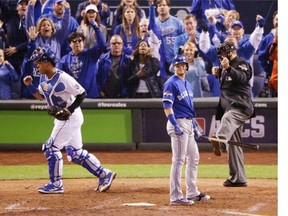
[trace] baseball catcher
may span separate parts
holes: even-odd
[[[55,67],[56,62],[54,53],[48,49],[40,47],[34,51],[30,59],[34,63],[40,74],[39,85],[37,89],[32,83],[32,76],[26,76],[23,81],[34,97],[40,100],[46,100],[48,106],[47,110],[49,115],[55,117],[53,129],[49,139],[44,143],[42,148],[45,153],[45,156],[48,163],[50,181],[45,185],[38,187],[38,192],[46,194],[57,194],[64,193],[63,181],[62,180],[63,160],[61,150],[65,147],[68,161],[78,164],[86,169],[95,176],[99,178],[97,190],[104,192],[108,190],[117,174],[103,167],[98,159],[92,154],[83,148],[81,129],[81,127],[84,121],[82,112],[80,106],[86,96],[86,91],[73,77]]]

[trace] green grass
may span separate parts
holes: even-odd
[[[149,165],[135,164],[130,165],[128,164],[104,164],[103,167],[110,169],[117,173],[117,178],[165,178],[169,177],[170,169],[170,165],[156,164]],[[0,166],[0,180],[13,180],[36,179],[48,179],[48,169],[47,165],[24,165],[22,166]],[[277,165],[246,165],[246,172],[248,178],[259,179],[277,179]],[[228,174],[228,165],[200,165],[198,169],[198,178],[226,178]],[[91,174],[85,169],[78,165],[70,165],[64,164],[63,174],[63,178],[69,179],[70,178],[93,178],[93,175]],[[182,173],[184,177],[185,171],[185,167]]]

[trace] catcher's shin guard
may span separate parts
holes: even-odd
[[[57,148],[52,146],[50,147],[45,149],[45,155],[48,162],[49,172],[50,181],[56,186],[58,186],[62,185],[62,179],[61,181],[63,169],[63,160],[61,151]]]
[[[81,149],[76,149],[72,146],[67,146],[66,148],[67,158],[68,156],[68,161],[72,161],[74,163],[82,165],[85,168],[91,173],[99,178],[105,176],[105,173],[103,172],[103,168],[101,165],[99,160],[93,155],[87,152],[89,151]]]

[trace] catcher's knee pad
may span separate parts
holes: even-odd
[[[50,137],[46,142],[42,144],[42,151],[46,152],[46,149],[51,148],[53,145],[54,147],[54,141],[53,137]]]
[[[45,155],[48,162],[49,171],[50,181],[53,183],[61,180],[63,168],[63,160],[61,151],[57,148],[55,147],[45,148]]]
[[[94,155],[90,154],[89,154],[87,150],[80,149],[76,149],[72,146],[66,146],[66,151],[68,159],[68,161],[72,161],[74,163],[82,165],[85,168],[90,172],[96,176],[98,177],[103,173],[103,169],[99,161]]]

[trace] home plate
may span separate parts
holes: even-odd
[[[124,206],[154,206],[157,204],[147,203],[141,202],[139,203],[129,203],[121,204]]]

